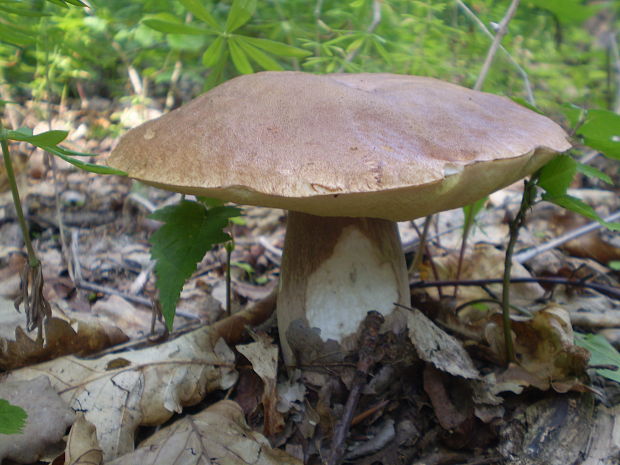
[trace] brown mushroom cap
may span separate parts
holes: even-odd
[[[180,108],[131,130],[122,138],[109,160],[109,164],[148,184],[179,192],[218,198],[238,203],[282,208],[323,216],[375,217],[396,221],[416,218],[435,212],[465,205],[519,179],[536,170],[556,153],[570,148],[566,133],[554,122],[503,97],[471,90],[431,78],[388,74],[348,74],[316,75],[298,72],[264,72],[239,77],[222,84]]]

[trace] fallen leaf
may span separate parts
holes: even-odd
[[[456,376],[475,380],[479,375],[469,355],[458,341],[437,326],[421,312],[416,309],[410,309],[406,312],[409,337],[421,359],[432,364],[438,369]]]
[[[536,312],[532,318],[513,320],[511,326],[513,333],[515,355],[518,363],[496,377],[497,388],[496,393],[506,389],[518,393],[523,387],[532,386],[545,391],[553,386],[556,391],[563,392],[568,389],[582,390],[580,378],[584,376],[589,357],[588,351],[574,344],[574,336],[568,312],[553,303],[541,310]],[[485,327],[485,337],[498,360],[503,360],[505,356],[503,328],[499,314]]]
[[[266,438],[260,434],[251,430],[244,419],[241,407],[233,401],[224,400],[212,405],[198,414],[187,416],[160,430],[141,444],[133,453],[118,458],[106,465],[134,465],[138,463],[142,465],[184,465],[207,464],[238,465],[302,465],[302,462],[280,450],[271,448]]]
[[[258,333],[255,337],[256,342],[249,344],[236,346],[237,350],[247,358],[252,365],[254,372],[260,377],[264,384],[262,399],[264,419],[264,433],[268,436],[272,436],[282,431],[284,424],[284,419],[281,413],[277,410],[278,396],[276,387],[278,362],[278,347],[274,345],[272,339],[268,336],[262,333]]]
[[[28,380],[3,381],[0,385],[0,398],[5,399],[14,405],[22,407],[27,413],[26,425],[21,434],[11,435],[0,434],[0,464],[5,459],[10,459],[20,463],[28,464],[37,461],[49,446],[59,442],[65,434],[67,427],[71,425],[74,419],[74,412],[53,388],[48,377],[44,375],[40,375]]]
[[[85,419],[84,415],[80,413],[73,424],[67,440],[67,445],[65,451],[65,465],[101,465],[103,462],[103,453],[98,444],[97,437],[96,427]]]
[[[71,407],[84,413],[87,420],[96,426],[98,439],[106,461],[134,450],[134,432],[139,425],[158,425],[169,419],[174,412],[181,412],[183,406],[192,405],[202,400],[206,393],[218,389],[226,389],[233,385],[238,377],[234,368],[234,355],[220,336],[209,327],[202,327],[165,343],[140,350],[127,351],[120,354],[111,354],[95,359],[80,359],[73,356],[68,356],[35,366],[20,369],[9,373],[6,379],[10,381],[31,379],[43,373],[50,377],[53,387]],[[107,369],[122,356],[130,365],[113,369]]]

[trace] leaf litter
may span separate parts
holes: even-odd
[[[571,315],[587,313],[591,299],[598,298],[596,308],[613,308],[613,298],[565,286],[552,289],[533,283],[510,288],[521,310],[515,311],[513,327],[522,364],[502,370],[501,336],[497,333],[497,309],[494,303],[471,304],[476,300],[496,297],[499,287],[460,287],[455,301],[449,302],[454,289],[443,288],[443,301],[434,290],[413,292],[417,300],[423,293],[432,302],[411,314],[410,337],[419,343],[414,351],[409,342],[387,337],[378,345],[385,355],[371,372],[358,402],[349,433],[347,456],[355,463],[412,463],[439,445],[466,454],[469,447],[490,448],[506,458],[516,450],[507,448],[506,432],[520,423],[519,406],[538,398],[533,388],[561,391],[583,388],[586,357],[572,341]],[[135,444],[139,425],[160,425],[174,413],[203,400],[207,391],[228,389],[235,383],[238,363],[230,351],[207,337],[209,349],[196,350],[192,343],[174,340],[145,349],[122,349],[92,360],[67,356],[7,374],[0,385],[21,377],[30,380],[46,373],[62,399],[82,414],[74,424],[65,450],[67,463],[98,463],[99,457],[118,457],[114,463],[155,463],[162,455],[148,455],[150,449],[173,454],[170,463],[198,463],[175,447],[187,440],[208,448],[210,463],[308,463],[328,453],[334,427],[345,411],[347,394],[352,385],[355,354],[347,354],[321,374],[305,369],[289,378],[278,364],[270,339],[260,332],[257,340],[248,346],[237,345],[261,383],[255,412],[245,420],[238,405],[230,401],[211,403],[224,394],[209,397],[210,407],[169,425],[145,442]],[[66,225],[74,231],[69,265],[59,251],[52,232],[57,228],[51,192],[43,168],[24,168],[29,215],[42,232],[39,243],[48,293],[55,315],[59,307],[66,315],[60,318],[75,332],[78,315],[96,309],[96,318],[113,322],[134,338],[147,333],[149,299],[154,296],[154,276],[149,271],[147,237],[159,226],[147,217],[151,206],[165,206],[176,197],[140,185],[130,194],[141,201],[128,201],[128,181],[73,172],[71,168],[61,165],[61,177],[69,193],[63,206]],[[232,268],[238,307],[266,296],[263,283],[276,280],[284,226],[280,211],[248,208],[245,225],[234,226],[235,248],[232,260],[245,265]],[[495,278],[501,275],[501,248],[505,242],[504,207],[519,196],[508,189],[493,196],[470,237],[471,250],[462,277]],[[201,321],[214,322],[223,309],[212,294],[223,280],[222,250],[215,249],[201,260],[181,295],[175,328]],[[528,262],[518,273],[524,278],[569,270],[568,276],[618,283],[603,262],[614,254],[618,244],[612,236],[611,247],[589,244],[580,251],[569,244],[564,253],[548,252]],[[459,211],[440,214],[438,231],[453,231],[430,240],[435,270],[426,256],[424,267],[427,279],[449,279],[454,269],[462,220]],[[547,210],[537,207],[521,239],[520,248],[533,247],[546,238]],[[0,226],[0,274],[19,260],[19,242],[9,239],[10,214]],[[81,280],[121,292],[112,298],[100,291],[76,290],[63,275],[77,266]],[[262,308],[259,318],[250,314],[218,327],[238,342],[245,324],[261,321],[270,312]],[[598,406],[592,417],[613,421],[615,411]],[[0,282],[11,299],[15,290],[8,273]],[[532,305],[535,300],[548,298],[552,291],[557,306]],[[595,422],[602,435],[592,440],[602,442],[611,437],[601,422]],[[82,151],[110,149],[112,139],[98,146],[74,148]],[[533,432],[544,432],[544,421],[528,423]],[[542,412],[551,412],[559,406],[533,403]],[[403,239],[417,237],[403,224]],[[599,450],[611,450],[618,445],[611,439]],[[228,435],[210,425],[230,425]],[[270,446],[268,441],[290,452],[286,455]],[[510,397],[524,389],[530,397]],[[2,341],[4,348],[13,340],[11,334]],[[578,260],[565,254],[586,255]],[[248,443],[237,451],[239,440]],[[258,457],[273,461],[253,462]],[[228,393],[234,399],[238,391]]]

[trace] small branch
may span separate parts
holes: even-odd
[[[489,49],[477,81],[474,86],[474,90],[481,90],[483,84],[489,71],[502,39],[506,34],[508,30],[508,24],[515,14],[520,0],[512,0],[511,4],[508,9],[506,14],[500,23],[498,30]]]
[[[527,72],[521,67],[507,50],[507,49],[500,44],[499,49],[504,52],[510,62],[517,70],[524,82],[524,85],[527,96],[527,101],[532,105],[536,105],[536,104],[532,89]],[[479,28],[483,33],[493,40],[494,36],[480,19],[472,12],[470,8],[465,5],[462,0],[455,0],[457,4],[462,10]]]
[[[513,260],[519,263],[523,263],[542,253],[555,248],[565,243],[603,227],[601,223],[595,221],[566,233],[556,238],[545,243],[517,254],[513,256]],[[620,210],[604,218],[604,221],[609,222],[620,220]]]
[[[371,369],[381,356],[377,350],[380,336],[379,333],[384,320],[383,316],[379,313],[375,311],[370,311],[363,322],[363,326],[359,341],[359,358],[356,367],[356,372],[348,398],[344,408],[343,414],[334,431],[330,453],[326,465],[337,465],[341,463],[345,448],[345,440],[347,436],[362,389],[366,383],[367,377]]]
[[[510,278],[509,282],[513,284],[526,283],[534,283],[572,286],[590,289],[604,294],[613,299],[620,300],[620,288],[597,283],[592,283],[559,277],[531,277],[529,278]],[[483,287],[490,284],[500,284],[504,282],[503,278],[488,278],[490,279],[466,280],[424,281],[410,282],[410,288],[420,288],[435,287],[440,288],[446,286],[478,286]]]

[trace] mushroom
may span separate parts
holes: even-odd
[[[305,352],[321,350],[319,346],[349,350],[355,347],[357,330],[369,310],[377,310],[386,318],[385,327],[396,331],[404,327],[404,317],[395,303],[411,305],[407,274],[396,223],[466,205],[537,170],[557,153],[571,148],[564,131],[554,122],[503,97],[475,91],[431,78],[388,74],[344,74],[316,75],[299,72],[265,72],[233,78],[176,110],[127,132],[108,159],[110,165],[149,185],[181,193],[212,197],[237,203],[280,208],[289,210],[277,307],[278,324],[285,361],[289,365]]]

